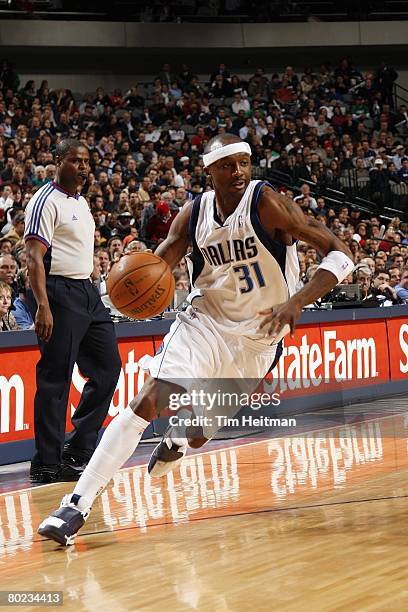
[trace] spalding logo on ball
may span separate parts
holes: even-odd
[[[175,281],[171,269],[165,261],[152,253],[137,252],[125,255],[113,266],[107,279],[107,287],[110,298],[116,309],[129,318],[140,319],[150,318],[163,312],[171,303],[175,290]]]

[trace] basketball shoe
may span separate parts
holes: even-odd
[[[148,473],[153,477],[163,477],[174,469],[182,460],[186,454],[187,450],[187,443],[183,445],[175,443],[170,436],[172,427],[169,427],[166,431],[161,441],[154,450],[150,458],[148,466]]]
[[[39,526],[37,532],[44,537],[54,541],[64,546],[68,546],[74,544],[74,539],[79,529],[83,526],[89,515],[91,508],[85,498],[76,494],[71,494],[63,497],[60,507],[49,515]]]

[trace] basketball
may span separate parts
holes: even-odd
[[[152,253],[137,252],[123,256],[112,268],[107,279],[107,287],[110,298],[114,306],[125,316],[135,319],[143,319],[150,318],[159,314],[165,310],[171,302],[175,291],[175,281],[171,269],[165,261]]]

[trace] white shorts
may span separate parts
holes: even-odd
[[[247,337],[225,333],[225,329],[221,332],[215,320],[189,306],[186,311],[178,314],[156,355],[150,359],[141,364],[153,378],[170,382],[182,386],[189,394],[194,389],[205,387],[207,391],[212,386],[212,391],[221,386],[225,391],[236,390],[251,393],[269,371],[274,360],[277,348],[276,344],[269,346]],[[219,407],[219,414],[232,416],[238,411],[236,406],[227,407]],[[207,437],[211,437],[219,427],[207,428]],[[224,384],[218,379],[228,379]]]

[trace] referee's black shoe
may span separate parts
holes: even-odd
[[[56,464],[50,465],[42,464],[35,460],[31,462],[30,473],[30,479],[32,483],[39,484],[46,484],[54,482],[70,482],[79,480],[93,452],[79,450],[71,448],[65,444],[61,464]]]
[[[60,471],[62,467],[58,464],[54,464],[50,465],[41,464],[32,460],[30,468],[30,479],[32,483],[39,484],[46,484],[57,481],[55,480]]]
[[[64,446],[62,456],[62,460],[76,467],[85,467],[89,461],[93,453],[92,451],[77,448],[71,446],[68,442]]]
[[[68,546],[74,544],[74,539],[79,529],[83,526],[89,515],[91,508],[85,498],[76,494],[64,495],[64,497],[59,508],[51,513],[39,526],[37,532],[44,537],[54,541],[64,546]]]
[[[89,451],[72,447],[68,444],[65,443],[62,456],[62,462],[59,471],[56,476],[56,481],[77,481],[82,474],[88,462],[92,455],[92,451]]]

